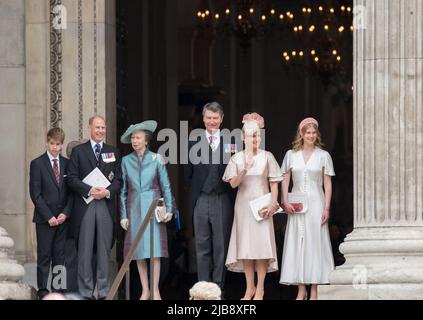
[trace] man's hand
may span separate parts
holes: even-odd
[[[67,218],[67,217],[64,213],[60,213],[56,220],[57,220],[58,224],[59,225],[63,223],[64,223]]]
[[[50,227],[54,227],[59,225],[59,224],[56,218],[54,217],[53,217],[49,219],[48,222]]]
[[[108,196],[109,195],[109,191],[105,188],[101,187],[92,187],[90,191],[90,194],[94,199],[99,200],[100,200]]]

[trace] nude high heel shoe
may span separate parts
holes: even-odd
[[[244,297],[239,300],[252,300],[255,294],[256,290],[256,288],[254,288],[251,294],[247,299],[244,294]]]
[[[307,300],[308,296],[307,291],[304,296],[305,297],[300,298],[297,296],[296,300]]]

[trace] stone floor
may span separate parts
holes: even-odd
[[[37,282],[36,267],[36,263],[26,263],[28,264],[24,264],[25,274],[22,280],[23,283],[27,284],[32,287],[36,289],[37,289]]]
[[[189,296],[188,292],[190,288],[196,281],[196,273],[183,273],[185,274],[180,274],[176,277],[168,277],[161,286],[162,288],[162,298],[168,300],[186,300]],[[296,295],[296,288],[294,287],[283,286],[278,284],[278,275],[274,274],[274,275],[269,274],[266,280],[266,291],[265,300],[279,300],[294,299]],[[227,276],[227,283],[225,295],[225,298],[231,300],[239,300],[243,295],[245,288],[244,274],[229,273]],[[22,281],[37,290],[36,271],[36,263],[28,263],[24,265],[25,271],[25,275]],[[135,268],[133,274],[131,277],[131,299],[136,300],[140,293],[138,275]],[[124,295],[120,295],[119,299],[125,299]]]

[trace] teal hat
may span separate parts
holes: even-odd
[[[133,124],[129,126],[129,127],[126,131],[121,137],[120,142],[126,144],[130,144],[131,142],[131,136],[133,132],[142,131],[149,131],[153,134],[157,127],[157,122],[153,120],[147,120],[145,121],[137,124]]]

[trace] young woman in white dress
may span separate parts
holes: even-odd
[[[328,224],[332,191],[331,176],[335,175],[331,157],[328,152],[322,149],[321,137],[318,128],[318,122],[312,118],[306,118],[299,125],[296,138],[293,144],[293,149],[288,151],[283,159],[282,170],[284,177],[282,184],[282,197],[283,207],[288,216],[283,252],[280,283],[290,285],[298,285],[297,300],[307,299],[306,285],[311,285],[310,299],[317,299],[317,284],[329,284],[329,274],[334,268],[334,264],[330,240]],[[300,192],[306,194],[308,201],[308,210],[303,213],[296,213],[292,205],[288,204],[288,189],[291,177],[293,181],[292,192]]]
[[[245,144],[245,149],[233,155],[225,170],[223,180],[230,183],[233,188],[238,187],[235,205],[235,211],[226,263],[228,270],[234,272],[244,272],[246,280],[246,290],[242,300],[263,300],[264,294],[264,283],[267,272],[273,272],[278,270],[274,228],[272,216],[279,207],[278,202],[278,184],[282,179],[282,172],[274,157],[270,152],[259,149],[260,141],[260,128],[264,128],[264,120],[257,113],[244,115],[243,139]],[[273,201],[263,212],[263,220],[257,221],[249,206],[249,201],[271,192]],[[255,286],[255,271],[257,275],[257,283]]]

